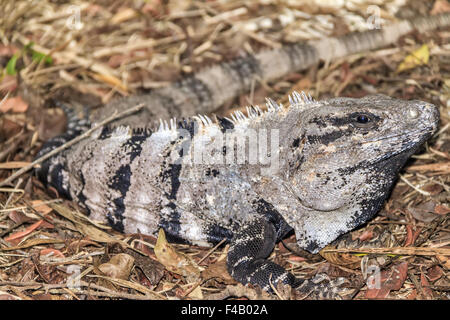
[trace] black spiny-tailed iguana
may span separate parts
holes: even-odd
[[[399,100],[380,95],[371,96],[360,99],[344,98],[316,101],[304,94],[292,93],[287,108],[268,98],[266,112],[257,107],[248,108],[248,115],[237,112],[230,119],[222,117],[213,122],[206,116],[197,116],[179,121],[169,119],[211,113],[224,103],[250,87],[255,76],[264,81],[270,81],[297,70],[305,69],[321,60],[335,59],[352,53],[374,49],[395,42],[398,37],[414,29],[421,31],[450,25],[450,13],[397,23],[382,29],[290,45],[241,58],[209,68],[164,88],[155,90],[148,94],[115,100],[89,120],[79,119],[70,112],[67,133],[46,142],[38,157],[80,134],[92,124],[115,110],[129,108],[140,103],[146,104],[141,112],[115,122],[116,128],[104,127],[89,137],[44,162],[37,172],[41,180],[54,187],[63,195],[78,202],[94,219],[106,221],[117,230],[129,233],[139,232],[155,235],[160,227],[174,240],[203,245],[215,244],[225,238],[230,242],[227,265],[232,276],[240,282],[256,284],[268,290],[280,281],[328,297],[334,296],[328,285],[315,285],[313,281],[297,279],[280,266],[266,259],[278,241],[293,229],[300,247],[315,253],[342,234],[368,221],[382,206],[400,169],[411,154],[435,132],[439,119],[438,108],[426,102]],[[161,119],[161,124],[153,129],[135,129],[151,123],[156,119]]]

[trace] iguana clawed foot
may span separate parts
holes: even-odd
[[[242,226],[235,234],[231,241],[227,259],[228,272],[238,281],[244,284],[258,285],[263,289],[267,291],[272,291],[272,287],[276,288],[280,281],[293,287],[305,298],[320,299],[340,299],[339,291],[339,287],[345,282],[345,278],[338,278],[334,280],[330,280],[326,274],[321,273],[308,280],[298,279],[281,266],[273,262],[266,259],[273,250],[277,240],[277,231],[274,224],[262,217],[258,217],[252,221]]]

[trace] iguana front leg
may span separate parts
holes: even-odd
[[[280,281],[297,289],[301,294],[312,298],[327,299],[334,299],[340,297],[337,292],[342,280],[329,281],[326,275],[320,274],[309,280],[302,279],[298,279],[283,267],[271,261],[267,260],[267,258],[273,250],[277,241],[280,240],[277,235],[276,224],[264,217],[255,217],[255,218],[244,224],[235,232],[230,244],[227,260],[227,265],[228,271],[234,279],[244,284],[259,285],[263,290],[272,291],[271,283],[275,288]]]

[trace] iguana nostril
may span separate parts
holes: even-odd
[[[408,116],[410,119],[414,119],[418,118],[419,114],[419,111],[415,108],[410,108],[408,112]]]

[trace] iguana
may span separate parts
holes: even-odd
[[[211,67],[162,89],[155,90],[149,94],[120,99],[111,103],[89,120],[77,117],[73,111],[68,111],[69,122],[66,133],[47,142],[36,157],[41,156],[75,137],[114,110],[129,108],[139,103],[146,104],[142,113],[116,121],[115,128],[104,126],[89,137],[44,162],[37,171],[39,178],[62,195],[79,203],[93,219],[107,221],[113,228],[126,233],[138,232],[154,235],[162,227],[170,239],[200,245],[213,245],[225,238],[230,244],[227,260],[228,271],[237,281],[259,285],[266,290],[281,281],[305,291],[312,291],[323,297],[334,297],[333,285],[316,284],[317,280],[297,279],[282,267],[266,259],[278,241],[294,230],[300,247],[315,253],[342,234],[366,222],[379,211],[404,163],[437,129],[439,118],[438,107],[426,102],[397,100],[379,94],[359,99],[341,97],[317,102],[308,95],[294,92],[289,98],[289,106],[283,106],[267,98],[267,112],[256,106],[247,108],[247,115],[237,111],[229,118],[216,117],[214,121],[203,115],[212,112],[223,103],[249,88],[255,76],[264,81],[271,81],[292,71],[304,69],[322,60],[327,60],[387,45],[414,28],[422,31],[450,24],[450,13],[398,23],[383,29],[350,34],[339,38],[330,38],[269,50]],[[152,128],[147,125],[159,117],[161,125]]]

